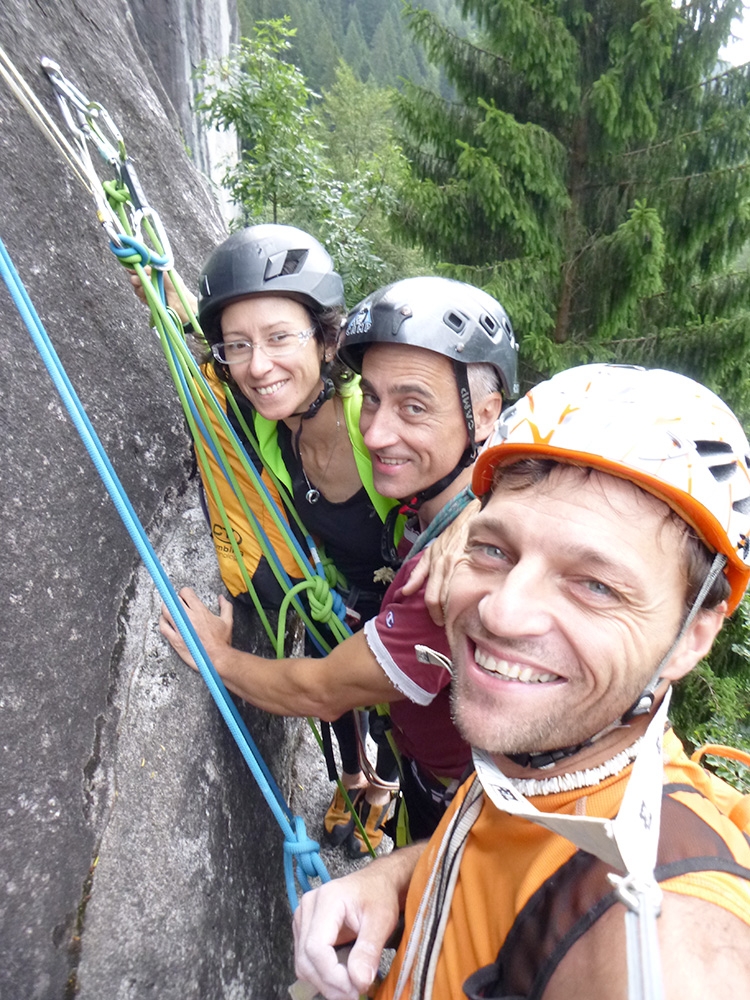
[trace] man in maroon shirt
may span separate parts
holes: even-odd
[[[371,456],[375,488],[383,495],[403,499],[416,511],[416,527],[423,531],[469,483],[478,444],[490,434],[504,398],[516,394],[516,345],[506,312],[491,296],[469,285],[442,278],[422,277],[397,282],[367,297],[350,315],[340,353],[347,364],[361,375],[363,395],[360,428]],[[387,592],[380,615],[324,657],[268,660],[231,647],[232,605],[220,596],[220,614],[214,616],[189,587],[179,593],[206,651],[229,690],[270,713],[335,719],[356,706],[390,703],[394,739],[402,757],[402,792],[413,837],[429,836],[471,762],[470,750],[451,722],[448,692],[451,678],[448,646],[443,628],[434,624],[425,607],[422,590],[404,595],[403,588],[416,561],[404,565]],[[159,628],[180,656],[192,665],[188,651],[168,614],[163,612]]]

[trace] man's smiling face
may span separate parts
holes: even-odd
[[[625,713],[642,691],[679,631],[685,602],[684,533],[669,515],[665,504],[622,479],[560,465],[542,481],[519,490],[496,487],[484,510],[473,519],[467,550],[453,575],[447,611],[447,626],[454,662],[453,705],[457,726],[469,743],[496,755],[539,751],[579,744]],[[669,658],[677,677],[692,667],[680,655]]]
[[[468,445],[468,435],[460,403],[457,384],[451,363],[446,357],[424,348],[401,344],[375,344],[368,348],[362,363],[363,402],[360,423],[365,445],[371,453],[374,486],[381,495],[400,498],[410,497],[435,483],[454,469]]]

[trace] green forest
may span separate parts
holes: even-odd
[[[223,64],[201,66],[199,112],[220,128],[235,127],[241,139],[242,158],[224,179],[238,210],[238,224],[276,220],[306,227],[328,246],[345,278],[350,305],[379,285],[409,274],[438,273],[480,285],[504,303],[520,342],[522,390],[571,364],[610,360],[676,369],[709,385],[749,422],[750,280],[747,266],[750,231],[750,67],[723,65],[718,56],[743,8],[740,0],[423,0],[239,0],[242,41]],[[710,739],[750,747],[750,607],[745,600],[711,657],[679,690],[674,718],[691,744]]]
[[[296,33],[289,56],[301,70],[312,89],[320,93],[334,84],[337,61],[343,59],[359,79],[384,87],[398,86],[400,78],[449,94],[450,88],[440,68],[429,60],[426,52],[405,29],[402,0],[238,0],[241,33],[246,36],[257,21],[288,17]],[[421,6],[435,13],[446,26],[457,32],[464,32],[464,23],[457,0],[425,0]]]

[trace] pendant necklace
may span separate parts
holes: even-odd
[[[302,466],[302,470],[308,489],[305,495],[306,501],[310,504],[314,504],[318,502],[321,496],[320,491],[316,488],[311,486],[310,482],[304,469]]]
[[[312,485],[305,471],[300,446],[299,453],[298,451],[301,470],[308,488],[304,498],[309,504],[314,505],[320,500],[321,494],[320,490]],[[340,426],[340,419],[336,405],[336,401],[334,398],[334,406],[336,414],[336,431],[334,439],[322,477],[325,480],[335,450]]]

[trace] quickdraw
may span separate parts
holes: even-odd
[[[139,242],[142,225],[148,220],[151,239],[161,247],[161,253],[158,257],[150,256],[148,263],[161,270],[171,270],[174,265],[168,238],[157,212],[147,202],[132,162],[127,155],[122,135],[107,111],[101,104],[87,100],[84,94],[62,75],[59,65],[49,58],[43,58],[40,62],[52,85],[61,114],[76,142],[79,158],[79,164],[87,179],[89,188],[97,204],[98,217],[111,242],[121,250],[128,241],[122,241],[121,213],[111,205],[113,200],[119,208],[129,203],[131,213],[128,236],[135,236]],[[100,155],[116,174],[115,190],[100,180],[92,161],[89,148],[90,141],[94,143]],[[127,189],[128,199],[119,196],[123,188]]]

